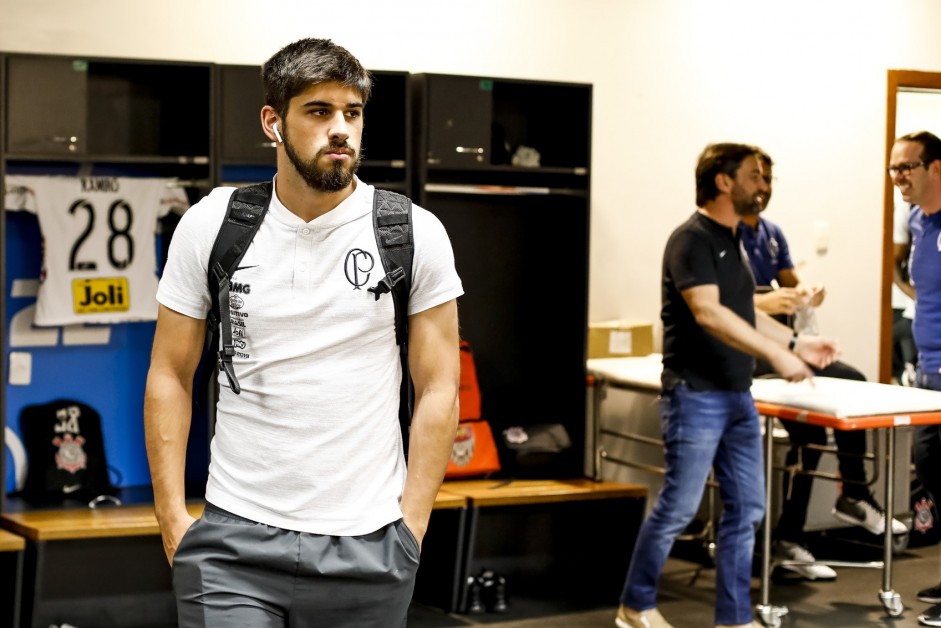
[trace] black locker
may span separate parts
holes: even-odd
[[[275,166],[276,158],[275,146],[262,130],[260,112],[265,102],[260,66],[239,66],[223,65],[218,68],[220,84],[219,94],[220,98],[220,161],[229,164],[250,164]]]
[[[546,470],[547,475],[583,476],[586,417],[585,397],[590,203],[589,167],[591,126],[591,85],[430,74],[413,76],[413,96],[417,105],[416,124],[420,137],[416,200],[440,219],[448,231],[466,294],[458,299],[461,333],[474,349],[482,397],[482,411],[502,444],[501,432],[508,427],[550,423],[563,423],[573,443],[556,468]],[[513,166],[512,157],[521,147],[535,149],[540,155],[539,165]],[[512,463],[504,471],[512,474]]]
[[[210,153],[210,66],[201,64],[122,61],[29,55],[9,55],[7,62],[7,104],[8,109],[6,158],[85,160],[122,162],[131,159],[170,162],[208,164]]]
[[[9,125],[6,152],[17,154],[82,155],[87,151],[87,62],[78,59],[35,57],[10,57],[8,63],[7,106],[9,119],[17,123]]]
[[[490,164],[491,151],[490,140],[492,112],[492,80],[429,74],[426,85],[428,113],[426,122],[428,140],[425,156],[428,167],[474,168]]]

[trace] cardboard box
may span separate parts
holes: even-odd
[[[653,350],[653,325],[649,322],[624,320],[595,322],[589,324],[588,345],[588,358],[632,357],[649,355]]]

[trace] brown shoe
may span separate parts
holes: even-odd
[[[673,628],[673,626],[667,622],[656,608],[649,609],[644,611],[637,611],[621,605],[615,619],[615,623],[618,628]]]

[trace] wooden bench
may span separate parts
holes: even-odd
[[[577,534],[575,542],[594,541],[610,542],[611,547],[623,550],[622,562],[608,560],[609,564],[626,563],[629,558],[627,545],[618,541],[628,541],[631,548],[642,518],[647,492],[647,486],[579,478],[560,480],[513,480],[491,479],[446,481],[441,491],[465,497],[468,504],[468,519],[460,581],[461,593],[458,610],[464,612],[468,609],[467,584],[477,567],[495,567],[485,562],[499,563],[501,551],[517,546],[539,545],[534,539],[544,540],[554,545],[560,544],[553,534],[518,526],[508,526],[506,517],[533,512],[532,506],[543,507],[543,519],[532,519],[548,526],[563,519],[568,520],[558,535]],[[602,525],[592,528],[595,511],[587,514],[568,504],[597,505],[607,501],[627,508],[609,508],[610,531],[602,531]],[[478,538],[484,531],[500,537],[500,542],[493,543],[494,551],[483,557],[478,556]],[[491,531],[479,520],[487,512],[498,513],[504,517]],[[583,579],[585,569],[595,562],[575,556],[572,564],[581,564]],[[611,570],[620,578],[610,583],[619,590],[624,574],[616,567]],[[539,548],[549,555],[557,551],[565,553],[565,548]],[[563,508],[567,510],[569,517],[560,517]],[[609,532],[617,536],[606,541]],[[527,574],[519,573],[519,580],[525,579]]]
[[[19,549],[23,548],[23,537],[35,542],[97,538],[110,538],[155,535],[160,534],[152,504],[146,505],[108,506],[95,509],[82,509],[12,512],[3,513],[0,519],[3,527],[21,536],[7,535],[19,541]],[[457,509],[466,507],[467,499],[459,495],[441,492],[436,499],[434,509]],[[191,515],[198,518],[203,512],[203,503],[189,503],[186,508]]]
[[[0,515],[0,526],[26,539],[23,570],[22,603],[22,626],[33,626],[37,620],[36,611],[42,598],[47,549],[47,544],[51,542],[128,538],[160,535],[152,503],[139,505],[105,506],[97,508],[67,508],[52,510],[26,510],[18,512],[5,512]],[[190,503],[186,506],[191,516],[198,517],[203,512],[203,503]]]
[[[468,498],[470,507],[500,506],[626,498],[647,498],[647,486],[607,481],[596,481],[584,478],[565,480],[464,480],[446,481],[442,487],[443,491]]]
[[[466,582],[474,568],[481,513],[485,510],[522,509],[536,505],[584,503],[619,500],[643,500],[648,494],[645,486],[612,482],[598,482],[583,478],[570,480],[462,480],[445,482],[436,499],[434,510],[441,513],[429,528],[426,543],[440,543],[440,552],[423,552],[422,563],[426,580],[435,580],[441,593],[437,598],[448,611],[466,609]],[[6,512],[0,515],[0,526],[18,534],[18,547],[22,549],[26,538],[24,574],[21,598],[23,625],[31,626],[36,619],[36,611],[43,593],[43,570],[47,544],[51,542],[150,536],[158,536],[159,530],[151,504],[82,509]],[[203,510],[203,503],[190,503],[187,509],[197,518]],[[626,535],[630,535],[629,522],[620,522]],[[504,536],[513,537],[517,532],[502,530]],[[443,521],[441,515],[447,515],[452,521]],[[522,536],[531,531],[519,530]]]
[[[16,597],[22,600],[23,625],[31,626],[36,618],[36,611],[43,594],[43,569],[46,559],[47,542],[151,536],[160,535],[152,503],[139,505],[105,506],[94,509],[27,510],[20,512],[7,512],[0,514],[0,527],[12,532],[0,531],[0,548],[4,548],[8,542],[11,549],[25,550],[25,580],[23,560],[18,563],[18,576],[22,586]],[[453,510],[458,516],[458,536],[454,541],[455,563],[460,564],[460,553],[463,549],[464,517],[467,501],[463,496],[442,492],[436,498],[434,510]],[[187,503],[187,509],[192,516],[199,517],[205,507],[202,502]]]
[[[79,509],[45,510],[3,513],[0,517],[3,527],[37,543],[51,541],[125,537],[155,535],[160,534],[152,504],[146,505],[108,506],[92,509]],[[203,503],[192,503],[187,505],[187,509],[192,516],[199,517],[203,509]]]
[[[20,536],[11,533],[4,530],[0,530],[0,552],[21,551],[25,548],[25,540]]]
[[[18,626],[20,619],[21,596],[23,576],[23,551],[25,548],[25,542],[24,538],[2,529],[0,529],[0,552],[7,552],[16,553],[14,561],[14,574],[13,589],[11,593],[11,614],[5,616],[5,619],[0,621],[11,620],[11,626]],[[4,596],[4,600],[9,599]]]

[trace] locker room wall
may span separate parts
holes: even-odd
[[[941,50],[934,43],[934,26],[941,21],[941,5],[931,0],[882,0],[754,4],[745,0],[638,2],[615,0],[459,0],[445,3],[423,0],[348,3],[341,9],[330,3],[274,0],[261,8],[248,1],[163,2],[146,5],[108,1],[75,3],[58,0],[30,3],[0,0],[0,47],[7,50],[257,64],[282,45],[301,36],[328,36],[354,51],[368,67],[397,70],[476,74],[594,83],[592,264],[589,309],[591,321],[615,317],[657,319],[660,282],[651,260],[659,260],[667,234],[693,209],[693,169],[698,152],[710,141],[730,140],[760,143],[776,159],[778,182],[768,216],[783,224],[797,261],[805,263],[804,275],[830,286],[828,304],[818,312],[822,328],[839,334],[845,358],[873,378],[877,374],[886,69],[941,70]],[[831,234],[828,254],[818,256],[813,248],[815,221],[828,221]],[[565,132],[564,104],[560,104],[560,134]]]
[[[476,0],[331,3],[273,0],[262,7],[247,1],[162,2],[144,5],[105,0],[85,4],[54,0],[28,3],[0,0],[0,50],[257,64],[283,44],[303,36],[328,36],[352,50],[370,68],[586,82],[594,84],[590,321],[618,317],[657,320],[659,307],[658,263],[667,234],[693,210],[695,158],[707,142],[729,140],[759,143],[775,157],[778,180],[768,216],[782,225],[805,278],[826,283],[829,297],[817,316],[823,330],[839,336],[846,359],[872,378],[877,376],[880,291],[886,69],[895,68],[941,71],[941,50],[935,44],[935,25],[941,22],[941,4],[931,0],[879,0],[756,4],[746,0],[637,2],[614,0]],[[830,234],[827,254],[816,253],[814,231],[819,220],[828,224]],[[559,102],[559,133],[566,133],[565,104]]]
[[[111,325],[52,327],[37,328],[29,326],[35,306],[41,265],[42,238],[35,215],[25,212],[5,212],[7,236],[5,261],[6,325],[13,352],[29,355],[31,360],[31,381],[29,385],[9,385],[5,387],[4,401],[7,413],[7,439],[20,435],[19,422],[23,408],[59,399],[69,399],[89,404],[101,417],[104,445],[112,482],[120,487],[150,485],[143,434],[142,403],[154,326],[152,322],[124,323]],[[188,456],[187,480],[195,484],[205,480],[208,428],[205,415],[196,411]],[[5,491],[12,492],[25,481],[25,475],[13,454],[15,447],[7,449]],[[158,252],[163,243],[157,235]]]

